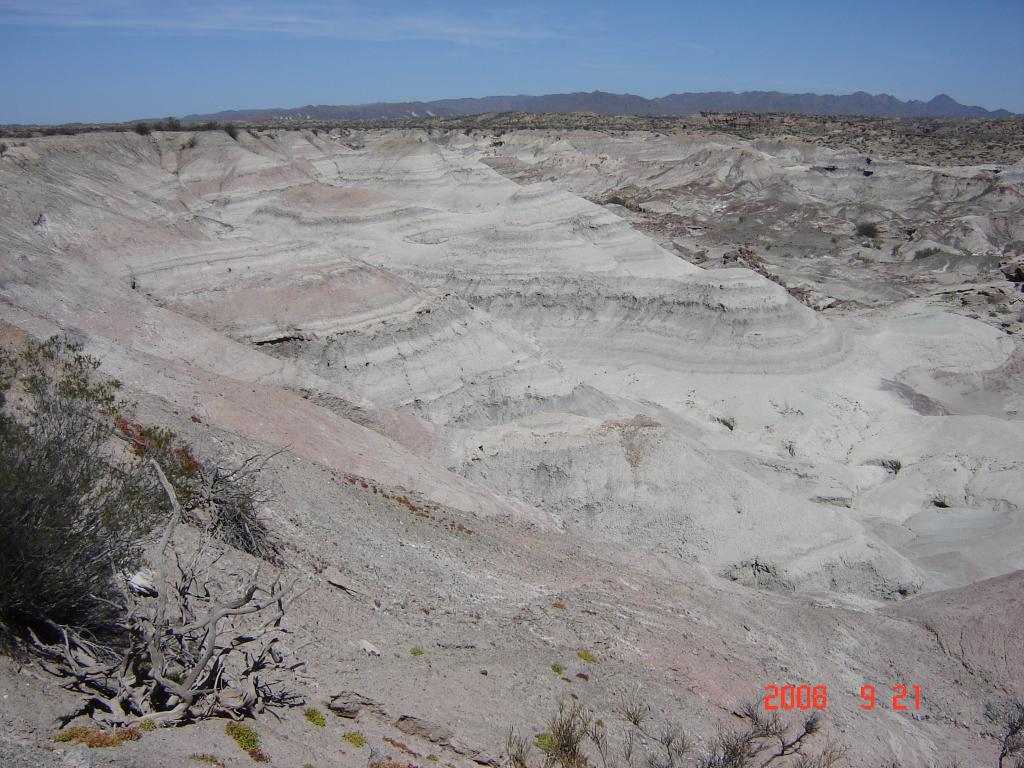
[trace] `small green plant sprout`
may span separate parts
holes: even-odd
[[[194,754],[189,757],[189,760],[208,764],[217,768],[225,768],[224,762],[214,755],[206,753],[202,754]]]
[[[545,732],[535,735],[535,746],[546,754],[550,752],[554,745],[554,739],[550,733]]]
[[[314,707],[309,707],[304,710],[304,716],[307,721],[314,725],[323,728],[326,724],[326,720],[323,713],[318,709]]]
[[[588,650],[584,649],[579,649],[576,654],[578,658],[587,663],[598,663],[598,659],[593,653]]]
[[[348,731],[342,737],[342,739],[357,748],[363,748],[366,744],[366,738],[360,731]]]
[[[225,726],[225,733],[233,739],[238,747],[244,751],[251,752],[260,748],[260,739],[257,733],[252,729],[240,722],[232,721]]]
[[[410,656],[417,657],[421,656],[425,653],[421,648],[417,647],[413,647],[410,651]]]
[[[431,763],[438,763],[440,759],[436,754],[431,754],[427,755],[426,760]]]
[[[562,675],[565,671],[564,667],[557,663],[553,663],[550,668],[552,672],[556,675]]]

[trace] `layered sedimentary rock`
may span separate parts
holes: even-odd
[[[932,499],[895,502],[919,467],[895,480],[871,462],[916,449],[893,450],[879,425],[898,417],[902,438],[935,431],[925,420],[906,417],[902,389],[880,386],[923,366],[950,371],[998,366],[1010,353],[1006,342],[968,326],[928,324],[927,341],[910,322],[896,317],[884,326],[884,338],[846,318],[829,319],[796,301],[783,287],[747,269],[701,270],[639,233],[619,216],[547,181],[523,186],[488,168],[471,149],[444,148],[417,131],[342,136],[202,134],[197,147],[178,146],[179,137],[88,137],[75,144],[42,141],[24,150],[7,173],[26,193],[9,197],[5,243],[26,242],[54,267],[46,279],[65,293],[61,301],[28,286],[45,270],[22,262],[9,274],[5,290],[11,305],[47,318],[70,312],[81,330],[214,373],[274,382],[419,452],[441,472],[454,469],[497,504],[529,505],[528,519],[550,519],[709,566],[714,572],[746,580],[752,563],[770,563],[780,588],[827,588],[885,597],[929,588],[926,572],[890,547],[914,553],[916,545],[873,523],[899,524]],[[801,156],[712,141],[658,177],[667,190],[756,188],[785,206],[778,179],[800,174],[792,194],[840,196],[828,174],[809,174]],[[991,461],[973,456],[974,486],[993,487],[1003,509],[1016,508],[1021,490],[994,479]],[[587,147],[557,142],[516,150],[532,163],[576,162]],[[664,143],[653,143],[650,156],[615,157],[623,171],[666,160]],[[1011,427],[995,452],[1013,454],[1022,437]],[[971,177],[963,190],[947,192],[969,206]],[[949,573],[935,574],[937,586],[960,581]],[[937,552],[929,546],[924,557],[931,569]],[[941,461],[922,444],[920,458]],[[973,334],[981,345],[956,346]]]

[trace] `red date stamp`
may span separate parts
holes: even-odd
[[[770,685],[765,687],[764,709],[768,711],[809,710],[825,710],[828,705],[828,693],[827,686],[791,685]],[[919,685],[893,685],[890,706],[893,711],[921,710],[921,691]],[[860,709],[871,710],[875,708],[877,699],[875,686],[867,684],[860,688]]]

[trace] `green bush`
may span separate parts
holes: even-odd
[[[10,629],[42,629],[65,626],[103,636],[119,616],[118,573],[137,565],[145,536],[166,512],[166,501],[150,468],[111,437],[114,414],[127,407],[117,396],[118,384],[96,376],[98,362],[65,340],[54,338],[40,344],[30,344],[21,355],[0,350],[0,530],[0,620]]]
[[[138,134],[144,136],[151,134],[151,127],[147,123],[141,122],[133,125],[133,130]]]

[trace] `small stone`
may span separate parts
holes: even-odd
[[[381,656],[381,651],[375,646],[367,640],[360,640],[359,643],[361,649],[369,656]]]
[[[469,758],[481,764],[491,764],[490,759],[481,757],[481,751],[473,748],[455,739],[454,732],[442,725],[410,715],[402,715],[394,723],[396,728],[406,734],[419,737],[436,744],[444,746],[458,754]]]
[[[351,719],[356,718],[364,707],[379,712],[383,712],[381,705],[375,701],[354,691],[342,691],[332,697],[327,708],[340,717]]]

